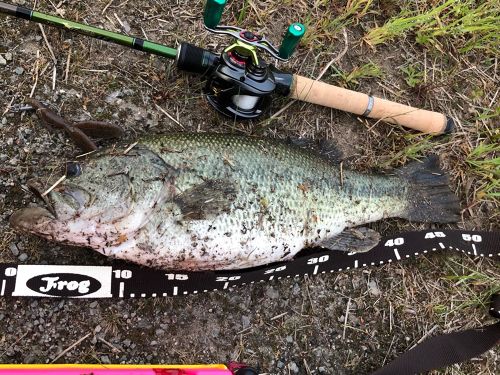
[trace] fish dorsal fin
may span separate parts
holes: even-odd
[[[233,201],[235,200],[237,191],[236,184],[230,180],[222,179],[214,179],[212,180],[207,180],[186,190],[175,197],[174,202],[178,205],[185,220],[202,220],[212,218],[224,212],[228,212]]]
[[[324,240],[318,245],[321,247],[327,248],[331,250],[336,250],[348,252],[356,252],[356,253],[369,251],[379,243],[381,237],[379,233],[371,229],[363,227],[358,228],[351,228],[345,230],[336,236]]]
[[[330,162],[338,164],[343,160],[343,154],[333,141],[329,140],[321,139],[323,140],[317,140],[309,138],[296,138],[288,137],[286,142],[291,145],[306,149],[317,154]]]

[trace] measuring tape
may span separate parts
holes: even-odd
[[[385,238],[373,249],[365,253],[346,253],[328,250],[311,251],[306,250],[294,260],[248,269],[232,271],[197,272],[182,272],[150,269],[122,262],[106,266],[70,265],[32,265],[0,264],[0,296],[31,297],[88,298],[133,298],[179,296],[233,288],[238,286],[286,278],[346,271],[352,269],[381,265],[445,250],[462,253],[476,257],[500,258],[500,232],[465,231],[455,230],[441,230],[439,231],[420,231],[408,232]]]

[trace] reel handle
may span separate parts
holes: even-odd
[[[204,11],[204,23],[207,28],[213,29],[217,27],[220,22],[224,8],[226,4],[227,0],[207,0]]]
[[[294,52],[297,46],[301,39],[305,35],[306,28],[303,24],[299,23],[293,23],[287,28],[279,50],[279,57],[285,59],[289,59]]]
[[[290,97],[296,99],[307,102],[345,111],[375,119],[380,119],[386,122],[400,125],[420,131],[424,133],[435,134],[448,134],[452,132],[454,127],[454,120],[440,113],[416,108],[335,86],[323,82],[317,81],[298,75],[294,75]]]

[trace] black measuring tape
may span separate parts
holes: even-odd
[[[274,263],[266,266],[234,271],[192,272],[156,270],[125,263],[113,264],[109,266],[67,265],[32,265],[0,264],[0,296],[29,297],[98,298],[130,298],[179,296],[232,288],[237,286],[306,275],[313,275],[345,271],[352,269],[381,265],[411,258],[421,255],[445,250],[463,253],[476,257],[500,258],[500,232],[467,231],[457,230],[407,232],[384,238],[375,248],[365,253],[346,253],[328,250],[311,251],[305,250],[300,256],[289,262]]]

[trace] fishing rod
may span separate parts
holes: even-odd
[[[222,53],[217,53],[183,42],[176,49],[141,38],[129,36],[76,22],[0,1],[0,12],[9,15],[40,23],[56,26],[75,32],[174,60],[180,70],[201,74],[206,81],[204,92],[209,103],[219,112],[230,117],[240,119],[253,119],[263,114],[270,104],[273,95],[279,95],[376,119],[414,129],[425,133],[438,134],[453,132],[454,120],[440,113],[416,108],[336,86],[280,70],[272,64],[268,64],[259,54],[263,52],[279,61],[289,61],[306,30],[305,26],[300,23],[292,23],[287,29],[279,49],[275,47],[265,37],[251,31],[232,26],[219,25],[227,0],[207,0],[204,11],[204,28],[210,32],[229,36],[234,39],[234,43],[225,48]]]

